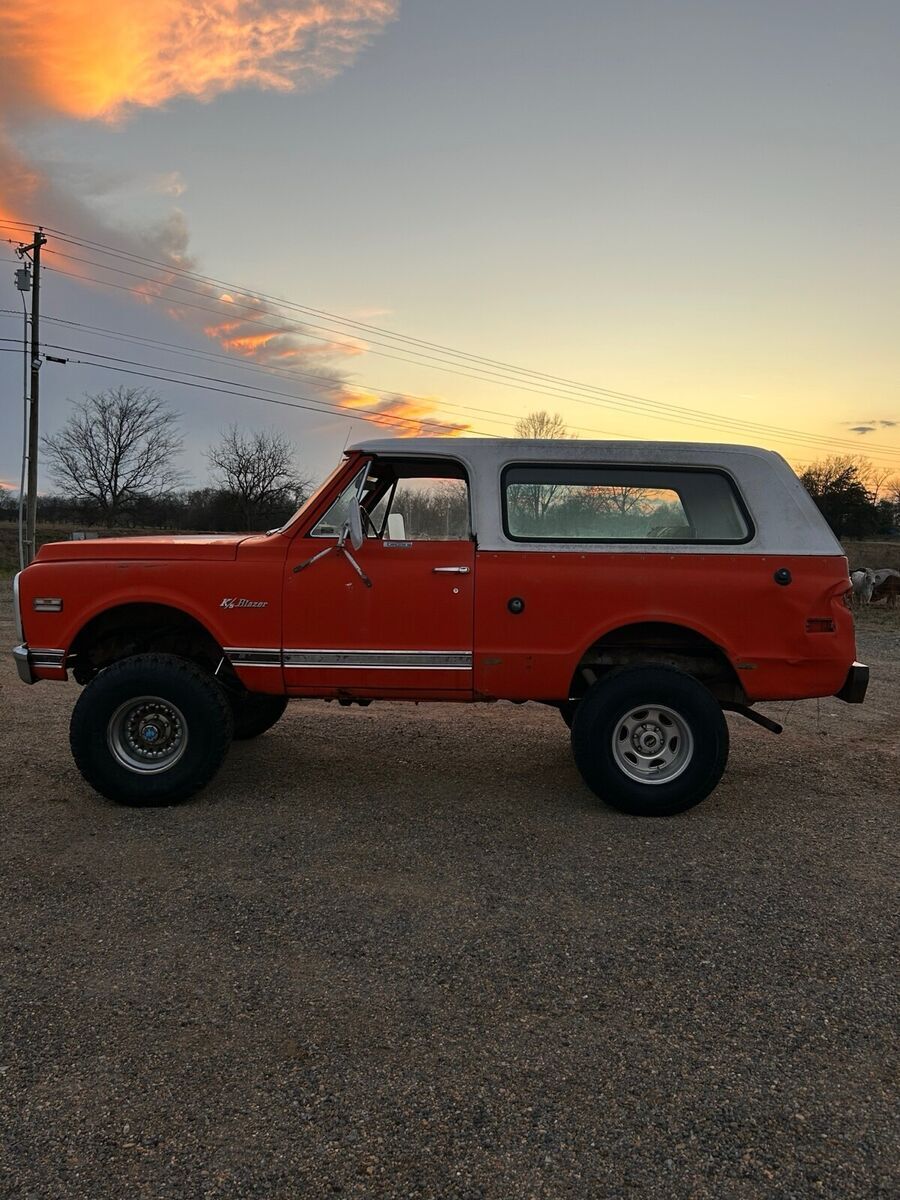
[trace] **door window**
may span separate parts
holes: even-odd
[[[431,476],[430,477],[400,478],[381,499],[372,514],[374,530],[386,540],[434,541],[439,540],[467,540],[470,536],[468,493],[465,480]]]
[[[363,504],[371,519],[366,522],[368,535],[387,541],[462,541],[472,538],[468,482],[461,466],[453,462],[375,459],[372,465]]]

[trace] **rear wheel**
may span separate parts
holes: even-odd
[[[634,815],[669,815],[688,809],[705,798],[717,786],[726,765],[729,745],[728,728],[719,704],[704,686],[681,671],[666,667],[643,666],[616,670],[593,685],[579,702],[571,731],[574,759],[587,785],[607,804]]]
[[[247,740],[257,737],[276,724],[285,711],[288,701],[286,696],[273,694],[242,692],[228,692],[228,698],[232,711],[234,726],[233,736],[235,740]]]
[[[115,802],[133,805],[172,804],[186,799],[205,785],[217,771],[232,739],[232,711],[218,682],[194,663],[170,654],[148,653],[117,661],[99,673],[83,690],[74,708],[70,725],[70,744],[75,761],[84,778],[99,792]]]

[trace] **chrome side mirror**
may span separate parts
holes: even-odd
[[[363,522],[359,500],[355,495],[351,500],[347,518],[341,533],[338,544],[342,549],[348,538],[354,550],[359,550],[364,542]]]

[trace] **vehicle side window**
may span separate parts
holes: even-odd
[[[372,513],[374,529],[386,540],[468,540],[470,535],[468,492],[466,480],[432,475],[430,476],[398,477]]]
[[[363,474],[367,468],[363,467],[354,477],[332,504],[317,524],[310,532],[310,536],[317,537],[338,537],[347,518],[350,502],[353,496],[359,489]]]
[[[740,543],[750,538],[750,524],[730,477],[712,470],[686,470],[631,467],[524,465],[507,467],[502,480],[505,532],[512,540],[537,541]]]

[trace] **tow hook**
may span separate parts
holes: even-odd
[[[783,726],[777,722],[755,711],[746,705],[730,702],[723,702],[721,706],[724,711],[730,711],[738,714],[774,734],[782,734]]]

